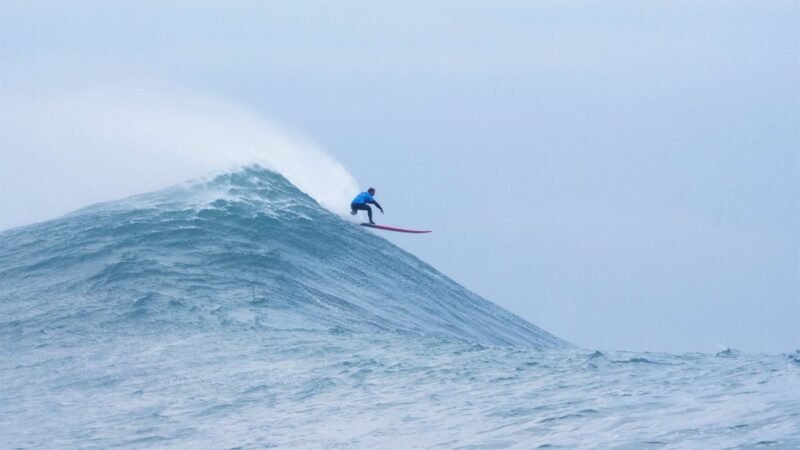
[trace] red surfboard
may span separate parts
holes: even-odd
[[[418,230],[406,229],[388,226],[375,224],[366,223],[362,223],[361,226],[378,229],[398,232],[419,234],[424,233],[430,233],[432,230]]]

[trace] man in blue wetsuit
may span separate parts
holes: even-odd
[[[356,215],[358,210],[366,210],[368,214],[370,224],[375,224],[372,218],[372,208],[367,204],[373,204],[383,213],[384,211],[380,205],[374,198],[375,192],[376,192],[374,188],[370,187],[367,192],[362,192],[354,198],[351,204],[351,214]]]

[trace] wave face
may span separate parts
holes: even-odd
[[[41,332],[94,332],[109,330],[135,333],[179,326],[204,331],[218,328],[277,329],[337,329],[355,331],[401,331],[462,339],[484,344],[532,346],[538,348],[563,348],[568,344],[474,294],[398,247],[326,210],[278,174],[254,165],[233,173],[124,200],[88,207],[56,220],[5,232],[0,237],[0,316],[6,321],[1,328],[20,337]]]

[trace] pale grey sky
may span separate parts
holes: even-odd
[[[143,151],[151,126],[98,138],[73,124],[94,117],[141,117],[160,110],[158,134],[186,136],[197,123],[213,123],[220,141],[251,132],[238,118],[262,116],[293,137],[308,139],[341,163],[364,187],[375,186],[388,214],[378,218],[392,225],[435,229],[431,236],[386,236],[469,288],[563,338],[588,348],[714,352],[722,345],[749,351],[789,352],[800,347],[800,85],[800,7],[795,1],[407,2],[174,2],[0,1],[0,229],[46,219],[90,203],[145,191],[234,159],[213,154],[212,146],[196,154]],[[202,99],[208,114],[193,116],[192,96]],[[79,104],[70,121],[52,112]],[[193,147],[199,139],[157,141]],[[129,108],[126,98],[158,99]],[[238,148],[253,142],[230,139]],[[122,140],[106,151],[116,135]]]

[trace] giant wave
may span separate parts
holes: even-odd
[[[21,336],[42,331],[90,329],[137,330],[179,326],[202,330],[224,327],[299,329],[336,329],[356,331],[396,331],[452,337],[487,344],[522,344],[538,348],[563,348],[568,344],[472,293],[423,262],[386,241],[324,209],[280,175],[255,165],[242,170],[144,195],[92,206],[52,221],[13,230],[0,235],[0,314],[6,318],[15,318],[1,329]]]

